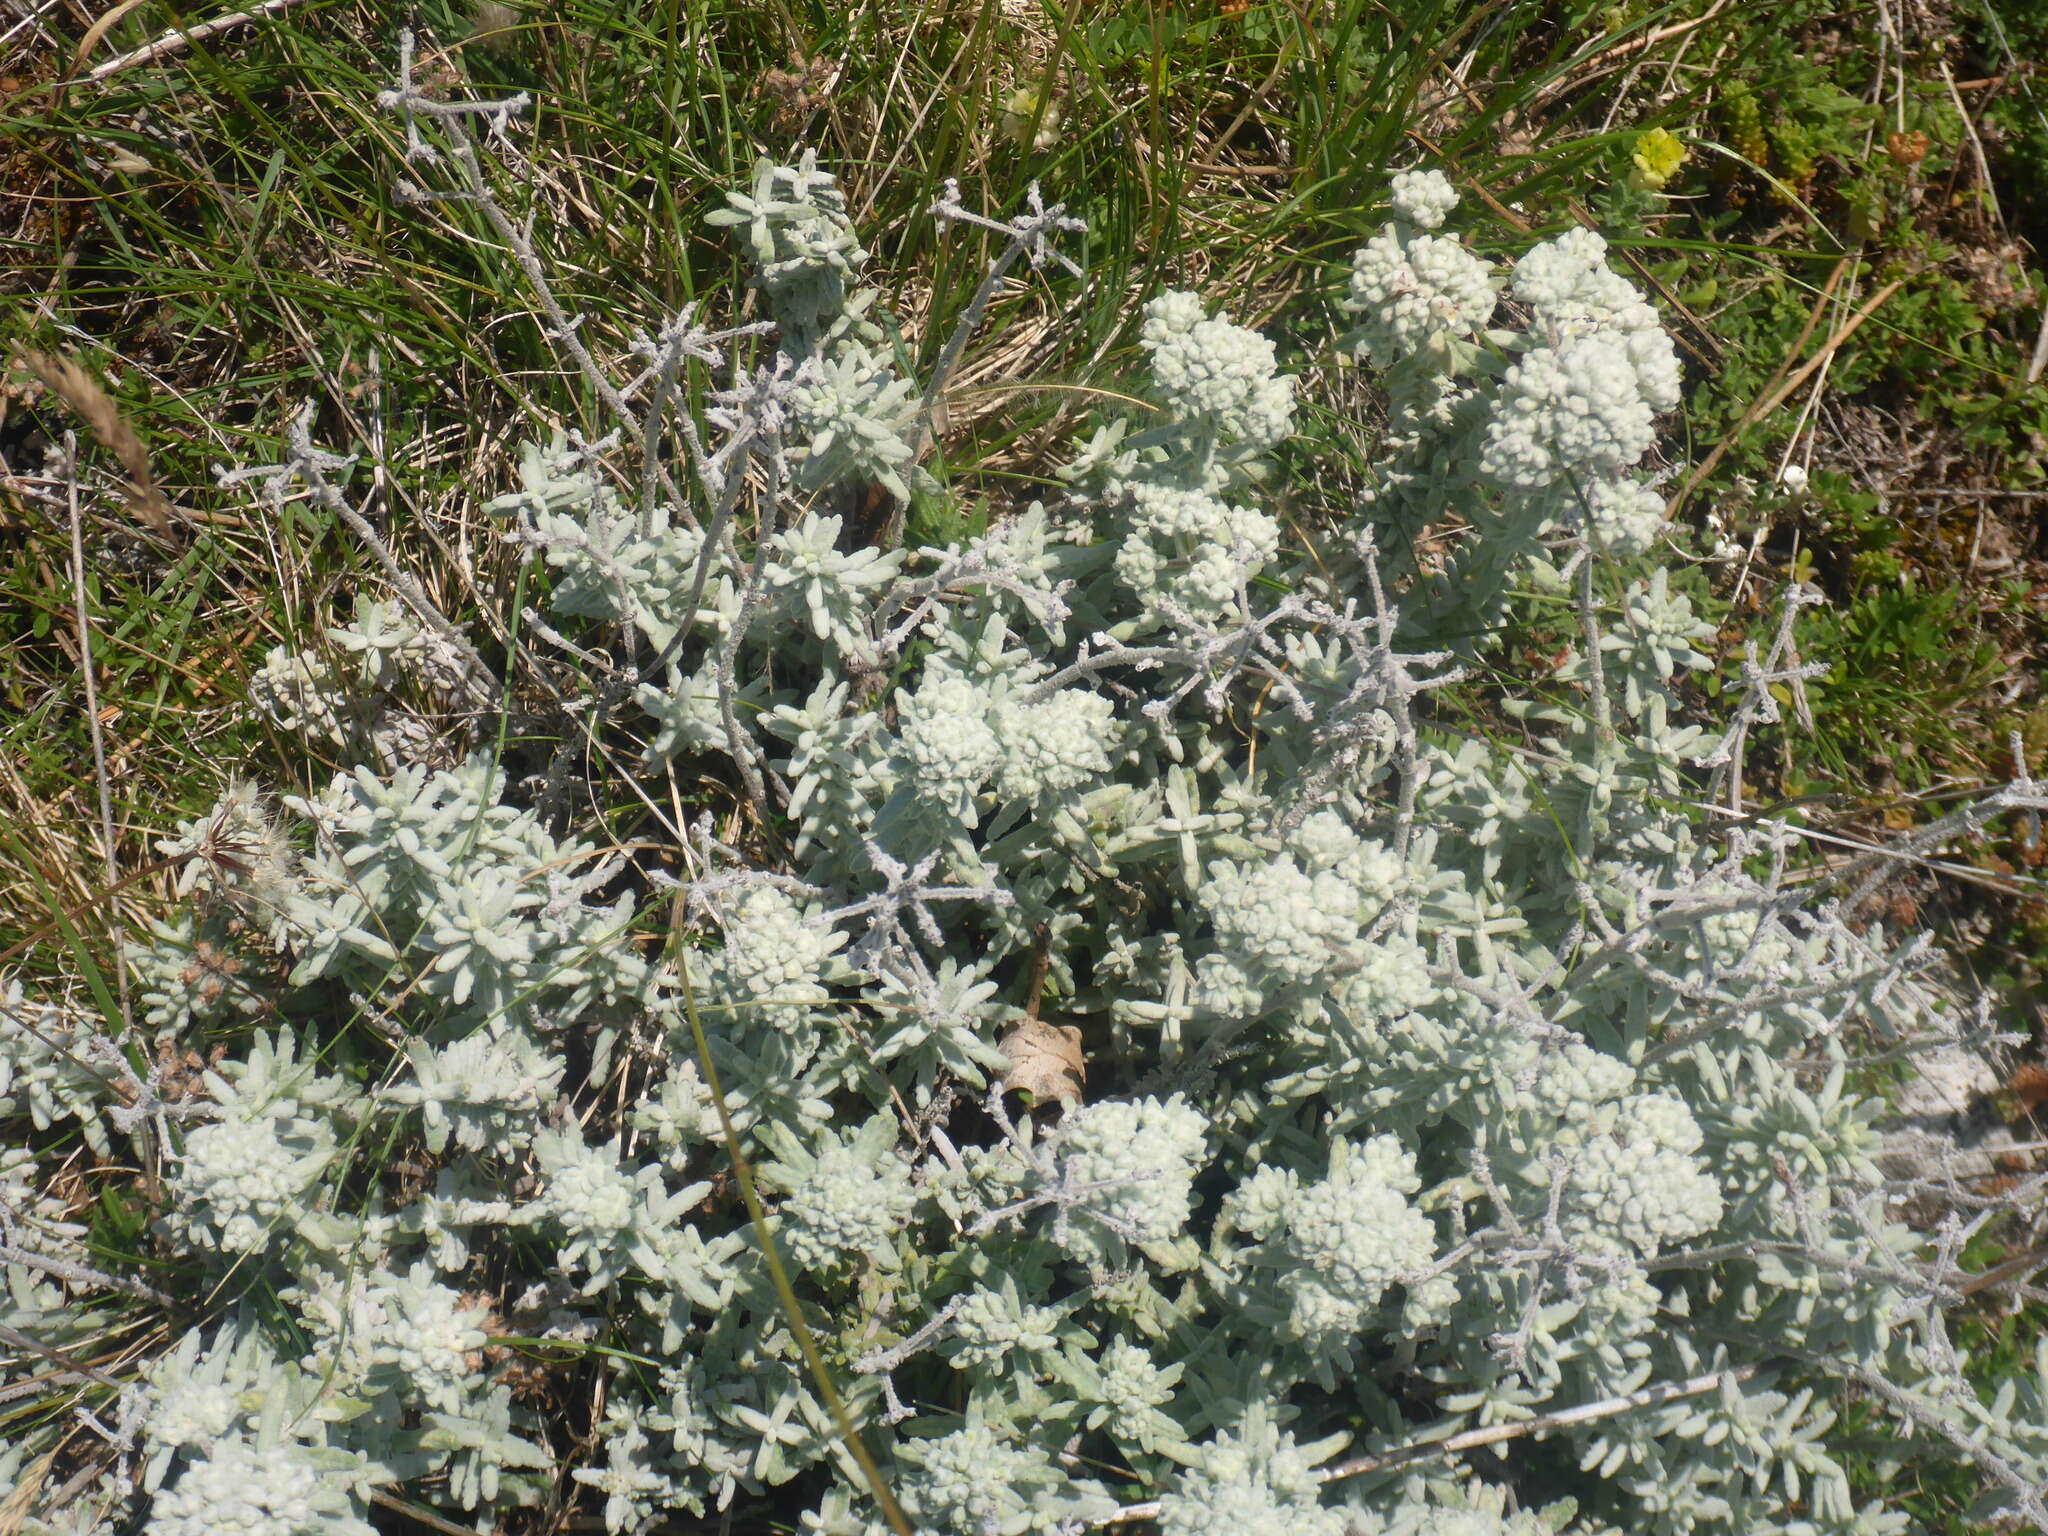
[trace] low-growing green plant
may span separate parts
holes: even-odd
[[[722,328],[684,304],[616,352],[584,342],[487,158],[524,103],[450,101],[416,82],[409,47],[381,102],[403,131],[411,209],[454,199],[509,249],[608,435],[530,441],[487,509],[523,562],[512,592],[458,624],[363,516],[356,466],[293,416],[277,463],[221,472],[253,516],[316,507],[377,554],[386,580],[264,660],[251,707],[344,771],[310,795],[236,786],[159,841],[187,909],[127,949],[132,1032],[57,992],[10,990],[0,1011],[0,1112],[31,1131],[5,1164],[7,1470],[31,1531],[359,1533],[379,1506],[446,1527],[595,1504],[613,1532],[721,1510],[818,1531],[1064,1532],[1141,1520],[1189,1532],[1894,1531],[1905,1524],[1844,1471],[1836,1402],[1864,1401],[1916,1451],[1969,1465],[1989,1519],[2048,1519],[2048,1357],[1980,1402],[1948,1327],[1970,1238],[2039,1198],[2039,1182],[1957,1203],[1932,1235],[1900,1221],[1899,1196],[1952,1197],[1947,1165],[1888,1175],[1853,1069],[1984,1032],[1934,984],[1924,943],[1891,945],[1845,920],[1885,862],[1852,867],[1841,903],[1787,882],[1788,831],[1715,819],[1751,731],[1819,667],[1788,659],[1791,617],[1732,681],[1713,729],[1691,707],[1713,634],[1667,567],[1687,546],[1645,461],[1682,388],[1665,325],[1588,228],[1564,230],[1503,271],[1448,228],[1464,204],[1438,170],[1395,175],[1388,219],[1331,284],[1385,415],[1358,504],[1282,535],[1285,447],[1304,403],[1269,339],[1175,290],[1141,306],[1142,410],[1106,416],[1059,473],[1064,489],[940,546],[850,537],[854,516],[950,493],[925,467],[936,405],[1008,278],[1068,263],[1082,223],[1039,197],[995,219],[947,184],[928,208],[941,229],[993,236],[994,257],[921,379],[887,340],[896,323],[835,179],[812,158],[762,165],[713,220],[746,252],[759,319]],[[68,1124],[149,1170],[150,1236],[120,1203],[89,1229],[47,1190],[36,1138]],[[105,1316],[152,1320],[118,1375],[72,1356]],[[2048,801],[2025,780],[1924,834],[1915,850]],[[1518,688],[1505,665],[1531,597],[1563,647]],[[597,1388],[585,1423],[548,1410],[569,1371]]]
[[[1617,244],[1634,252],[1682,310],[1681,342],[1694,354],[1687,428],[1702,471],[1685,504],[1723,536],[1737,598],[1784,578],[1814,581],[1836,611],[1803,620],[1800,648],[1823,652],[1848,625],[1877,654],[1946,653],[1938,675],[1898,689],[1847,678],[1813,691],[1796,740],[1767,729],[1756,781],[1768,800],[1819,794],[1868,806],[1873,763],[1912,758],[1908,796],[1940,782],[1989,783],[2012,721],[2012,671],[2028,694],[2044,631],[2033,605],[2007,602],[2000,588],[2038,570],[2032,501],[2039,494],[2044,392],[2031,381],[2042,288],[2030,247],[2039,243],[2022,191],[2038,173],[2030,149],[2041,128],[2037,88],[2019,60],[2034,23],[1995,0],[1973,0],[1939,23],[1923,12],[1877,13],[1815,0],[1766,7],[1680,6],[1670,24],[1689,28],[1695,72],[1671,70],[1659,91],[1633,96],[1634,131],[1610,143],[1607,188],[1586,200]],[[1663,168],[1645,178],[1642,145],[1663,144]],[[1927,594],[1953,592],[1951,611],[1937,614]],[[1886,602],[1883,586],[1920,594]]]

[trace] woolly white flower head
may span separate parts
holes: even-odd
[[[906,1442],[897,1453],[916,1468],[904,1491],[915,1512],[936,1531],[953,1536],[1018,1536],[1037,1527],[1031,1493],[1063,1481],[1041,1449],[986,1423],[972,1423],[952,1433],[932,1439]]]
[[[1255,975],[1282,986],[1301,984],[1332,969],[1359,935],[1359,892],[1331,869],[1308,875],[1291,857],[1281,856],[1259,864],[1242,866],[1220,861],[1211,867],[1211,878],[1202,888],[1198,898],[1213,924],[1220,952]]]
[[[1428,1496],[1387,1509],[1354,1512],[1350,1536],[1557,1536],[1561,1528],[1555,1510],[1524,1509],[1508,1512],[1509,1489],[1481,1484],[1452,1490],[1450,1503],[1440,1503],[1441,1491],[1432,1487]]]
[[[1355,336],[1362,351],[1384,366],[1447,340],[1466,337],[1485,325],[1497,303],[1494,282],[1487,265],[1455,238],[1408,234],[1389,226],[1354,253],[1347,295],[1341,306],[1360,320]]]
[[[1221,1433],[1204,1445],[1159,1501],[1159,1525],[1162,1536],[1342,1536],[1347,1524],[1343,1514],[1319,1505],[1320,1482],[1313,1468],[1341,1439],[1300,1447],[1291,1436],[1280,1432],[1263,1411],[1254,1411],[1238,1429]]]
[[[902,750],[910,768],[909,782],[919,797],[933,805],[951,810],[970,826],[974,824],[973,800],[1004,759],[1004,746],[988,719],[991,701],[986,690],[972,679],[942,667],[932,666],[914,692],[899,695],[898,722]]]
[[[1391,932],[1360,948],[1357,963],[1344,971],[1331,986],[1330,999],[1354,1028],[1369,1032],[1374,1024],[1427,1006],[1439,993],[1429,976],[1427,957],[1419,945],[1400,932]]]
[[[1665,501],[1654,487],[1632,479],[1604,478],[1594,481],[1587,490],[1587,511],[1594,537],[1609,554],[1617,558],[1630,558],[1648,553],[1664,530]]]
[[[990,727],[1005,749],[997,778],[998,792],[1007,798],[1023,800],[1069,793],[1088,784],[1111,767],[1109,751],[1117,739],[1114,704],[1110,700],[1084,689],[1061,689],[1035,705],[1004,701],[991,712]]]
[[[1391,200],[1396,216],[1423,230],[1433,230],[1440,227],[1459,201],[1458,191],[1440,170],[1429,168],[1409,170],[1395,174],[1391,183]]]
[[[1736,968],[1764,975],[1780,974],[1796,960],[1795,947],[1778,919],[1765,920],[1759,910],[1768,904],[1768,897],[1760,890],[1718,880],[1705,885],[1699,894],[1704,898],[1747,902],[1754,904],[1710,913],[1699,919],[1698,930],[1708,959],[1716,968]]]
[[[1193,1180],[1205,1155],[1206,1129],[1202,1116],[1177,1094],[1170,1098],[1099,1102],[1074,1113],[1062,1127],[1059,1146],[1062,1175],[1070,1187],[1096,1186],[1081,1196],[1080,1211],[1099,1217],[1110,1235],[1141,1243],[1162,1241],[1179,1235],[1190,1217]],[[1101,1246],[1096,1223],[1081,1219],[1071,1225],[1070,1238],[1083,1249]]]
[[[1207,318],[1198,295],[1173,291],[1147,303],[1139,341],[1150,356],[1153,382],[1170,407],[1186,419],[1209,419],[1221,433],[1257,449],[1271,447],[1290,435],[1294,380],[1278,375],[1272,341],[1221,317]]]
[[[1623,333],[1621,345],[1633,368],[1643,397],[1653,410],[1661,413],[1676,409],[1682,400],[1682,376],[1678,355],[1669,335],[1659,327],[1641,329]]]
[[[1327,809],[1309,814],[1288,838],[1289,848],[1307,871],[1313,874],[1328,870],[1339,876],[1367,906],[1383,902],[1397,894],[1406,883],[1400,859],[1380,841],[1361,838],[1337,811]]]
[[[1582,1042],[1572,1041],[1561,1050],[1547,1053],[1540,1060],[1535,1087],[1535,1098],[1543,1108],[1561,1117],[1573,1116],[1627,1093],[1635,1081],[1635,1071],[1625,1062],[1594,1049]]]
[[[1182,1373],[1181,1366],[1160,1367],[1147,1349],[1127,1339],[1116,1339],[1104,1350],[1100,1360],[1102,1399],[1123,1425],[1141,1419],[1172,1399],[1172,1389]]]
[[[169,1181],[184,1224],[194,1237],[208,1236],[230,1253],[258,1252],[269,1244],[273,1230],[290,1231],[303,1197],[327,1167],[335,1147],[332,1130],[324,1123],[265,1115],[231,1117],[197,1126],[187,1133],[177,1169]]]
[[[1393,1136],[1380,1134],[1359,1145],[1340,1139],[1334,1143],[1328,1172],[1322,1180],[1289,1193],[1273,1240],[1278,1249],[1273,1259],[1292,1305],[1291,1330],[1315,1354],[1345,1342],[1358,1331],[1386,1288],[1427,1265],[1435,1250],[1434,1226],[1404,1198],[1420,1188],[1413,1155]]]
[[[1665,1245],[1708,1233],[1720,1221],[1723,1208],[1719,1186],[1694,1158],[1704,1139],[1688,1107],[1668,1094],[1644,1094],[1629,1098],[1600,1117],[1601,1132],[1590,1137],[1571,1162],[1568,1190],[1568,1229],[1595,1248],[1619,1243],[1640,1254],[1655,1254]]]
[[[822,982],[833,955],[847,942],[847,936],[823,923],[811,922],[792,897],[769,883],[753,883],[719,907],[726,944],[716,959],[715,974],[721,985],[737,999],[783,1007],[808,1007],[824,1001],[829,995]]]
[[[1555,347],[1581,337],[1602,335],[1620,347],[1634,369],[1641,394],[1656,412],[1675,409],[1681,398],[1681,381],[1677,353],[1655,310],[1631,283],[1607,265],[1607,242],[1595,232],[1578,227],[1534,248],[1516,265],[1512,293],[1530,307],[1533,331]]]
[[[1635,287],[1607,264],[1608,243],[1595,231],[1576,227],[1531,249],[1517,262],[1511,284],[1512,294],[1531,308],[1538,327],[1556,341],[1598,330],[1639,331],[1659,328],[1656,313]]]
[[[1606,476],[1632,465],[1654,445],[1654,409],[1644,395],[1634,363],[1621,345],[1605,334],[1594,334],[1531,351],[1509,369],[1479,456],[1480,471],[1510,486],[1535,489],[1554,485],[1569,475]]]
[[[1114,499],[1129,510],[1114,566],[1120,581],[1148,608],[1166,597],[1197,620],[1211,620],[1234,607],[1241,589],[1278,555],[1281,528],[1268,514],[1228,502],[1207,490],[1142,479],[1113,483]]]
[[[954,1315],[947,1355],[958,1366],[1000,1367],[1014,1351],[1029,1354],[1048,1352],[1056,1345],[1059,1316],[1057,1309],[1021,1303],[1014,1278],[1008,1278],[1000,1290],[982,1285],[969,1292]]]
[[[853,1135],[824,1134],[809,1167],[782,1205],[781,1235],[796,1263],[810,1270],[830,1269],[854,1254],[880,1258],[909,1218],[917,1200],[908,1166],[888,1148],[887,1137],[865,1130]]]
[[[152,1370],[151,1376],[152,1401],[144,1432],[149,1440],[165,1447],[208,1447],[217,1443],[247,1416],[240,1383],[214,1376],[187,1377],[175,1371]]]
[[[373,1536],[372,1527],[354,1518],[345,1487],[310,1464],[303,1452],[294,1447],[258,1448],[239,1438],[212,1443],[205,1458],[187,1467],[172,1487],[156,1495],[143,1536]]]

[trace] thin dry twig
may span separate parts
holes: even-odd
[[[1901,275],[1871,295],[1819,349],[1802,363],[1799,370],[1765,398],[1757,416],[1767,416],[1785,404],[1786,399],[1831,359],[1843,343],[1853,336],[1886,300],[1908,284]]]
[[[83,68],[85,60],[112,28],[144,2],[144,0],[121,0],[97,18],[80,39],[74,54],[72,66],[73,74]]]
[[[154,62],[168,55],[264,17],[278,14],[297,4],[301,0],[262,0],[258,5],[185,28],[173,27],[148,44],[95,67],[84,76],[89,83],[98,83],[132,68]],[[98,40],[90,36],[80,50],[80,57],[90,50],[89,44]]]
[[[1761,1367],[1751,1366],[1729,1371],[1711,1372],[1682,1381],[1649,1386],[1630,1393],[1516,1422],[1488,1426],[1433,1441],[1417,1443],[1344,1461],[1321,1471],[1318,1478],[1325,1484],[1369,1473],[1394,1469],[1414,1462],[1452,1456],[1470,1450],[1603,1419],[1640,1408],[1658,1406],[1719,1389],[1727,1378],[1741,1384],[1756,1375]],[[1157,1520],[1161,1512],[1160,1500],[1126,1506],[1096,1524],[1103,1527]]]
[[[400,1514],[445,1536],[483,1536],[476,1528],[449,1520],[430,1509],[395,1496],[382,1489],[373,1489],[369,1497],[372,1503]]]
[[[32,1269],[75,1285],[87,1285],[116,1290],[166,1307],[175,1305],[172,1298],[142,1282],[101,1272],[88,1266],[0,1243],[0,1262]]]
[[[1820,369],[1878,309],[1910,279],[1911,273],[1882,287],[1835,330],[1817,352],[1773,389],[1767,388],[1694,471],[1670,503],[1666,514],[1673,517],[1750,426],[1770,413]],[[1835,279],[1833,275],[1815,310],[1816,316],[1830,298]],[[1837,275],[1846,267],[1846,259],[1837,268]],[[1788,360],[1798,352],[1796,347],[1787,354]]]
[[[1536,94],[1526,110],[1526,115],[1535,116],[1559,98],[1618,68],[1633,55],[1646,52],[1673,38],[1691,33],[1706,25],[1726,6],[1728,0],[1714,0],[1707,10],[1698,16],[1650,30],[1637,37],[1623,39],[1582,60],[1578,66],[1563,73]]]
[[[1969,1277],[1956,1288],[1960,1295],[1968,1296],[2014,1280],[2015,1278],[2048,1265],[2048,1247],[2036,1247],[1999,1263],[1988,1270]]]
[[[87,722],[92,746],[101,820],[102,853],[109,889],[119,885],[116,833],[103,725],[98,703],[77,475],[77,443],[75,434],[67,431],[64,437],[65,480],[74,587],[74,611]],[[125,1035],[134,1032],[119,908],[109,903],[118,995]]]
[[[17,1349],[25,1350],[92,1381],[119,1390],[126,1386],[123,1382],[103,1371],[8,1325],[0,1324],[0,1342]]]
[[[57,1449],[53,1448],[23,1470],[17,1489],[0,1502],[0,1536],[18,1536],[35,1506],[57,1458]]]

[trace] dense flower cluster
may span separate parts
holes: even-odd
[[[1447,176],[1435,168],[1421,168],[1397,173],[1389,186],[1395,214],[1420,229],[1431,230],[1441,227],[1459,201],[1459,195]]]
[[[269,1116],[252,1119],[229,1119],[197,1127],[188,1134],[176,1185],[186,1223],[197,1230],[210,1230],[221,1249],[244,1254],[267,1245],[271,1227],[293,1217],[302,1198],[326,1168],[334,1153],[332,1133],[316,1122],[296,1121],[282,1126]]]
[[[779,1173],[790,1192],[782,1207],[784,1238],[796,1263],[810,1269],[828,1269],[855,1257],[887,1261],[894,1239],[908,1221],[917,1199],[909,1169],[889,1148],[891,1138],[887,1121],[872,1121],[857,1134],[843,1138],[829,1133],[809,1152],[791,1148],[800,1166],[781,1165],[769,1171]]]
[[[1207,491],[1138,479],[1120,487],[1128,518],[1115,559],[1117,573],[1128,589],[1142,600],[1165,594],[1186,613],[1199,619],[1213,619],[1231,608],[1244,581],[1256,576],[1278,552],[1280,532],[1277,523],[1265,514],[1229,503]]]
[[[1336,1441],[1300,1447],[1291,1435],[1281,1432],[1267,1415],[1254,1411],[1239,1430],[1223,1432],[1201,1447],[1193,1465],[1160,1501],[1159,1529],[1170,1536],[1341,1536],[1348,1526],[1342,1513],[1318,1504],[1319,1480],[1313,1468],[1336,1447]]]
[[[1465,338],[1484,326],[1497,304],[1494,282],[1486,264],[1455,239],[1407,232],[1392,225],[1364,245],[1353,257],[1346,306],[1363,320],[1358,334],[1366,352],[1385,364],[1410,355],[1426,355],[1446,341]]]
[[[1350,1346],[1391,1284],[1419,1279],[1434,1254],[1434,1225],[1406,1200],[1420,1188],[1412,1154],[1393,1137],[1381,1135],[1358,1146],[1342,1139],[1333,1144],[1327,1176],[1303,1187],[1290,1169],[1278,1168],[1252,1175],[1230,1198],[1229,1217],[1262,1246],[1249,1261],[1267,1271],[1253,1287],[1254,1294],[1273,1288],[1287,1308],[1286,1329],[1316,1358],[1339,1366],[1349,1360]]]
[[[1619,1241],[1640,1253],[1654,1254],[1666,1245],[1713,1230],[1723,1213],[1719,1188],[1694,1157],[1704,1139],[1685,1104],[1669,1095],[1652,1094],[1633,1097],[1616,1106],[1604,1106],[1593,1118],[1593,1132],[1571,1160],[1567,1200],[1574,1233],[1584,1242]]]
[[[1176,291],[1162,295],[1146,304],[1139,340],[1149,356],[1154,387],[1179,420],[1210,425],[1218,432],[1259,449],[1271,447],[1290,433],[1293,406],[1293,380],[1277,373],[1272,341],[1220,317],[1210,317],[1198,294]]]
[[[175,1486],[156,1497],[145,1530],[146,1536],[311,1536],[371,1536],[374,1527],[348,1516],[349,1502],[346,1491],[293,1451],[263,1450],[232,1438],[211,1443],[204,1458],[187,1468]]]
[[[1434,170],[1394,178],[1391,221],[1353,258],[1345,300],[1390,409],[1364,501],[1281,513],[1278,480],[1297,401],[1272,342],[1180,292],[1146,305],[1138,345],[1150,411],[1099,425],[1046,497],[944,547],[849,548],[856,497],[927,490],[928,398],[886,363],[861,249],[833,181],[810,160],[763,167],[715,222],[740,240],[775,340],[665,328],[642,392],[686,355],[714,374],[674,464],[563,438],[529,447],[495,513],[534,565],[520,632],[546,655],[560,717],[510,716],[457,742],[362,732],[393,700],[459,686],[442,628],[373,595],[255,689],[316,753],[362,752],[280,818],[244,785],[165,840],[190,912],[134,945],[142,1039],[113,1041],[71,1005],[0,992],[0,1115],[40,1137],[0,1159],[1,1322],[62,1349],[97,1325],[65,1289],[146,1284],[100,1273],[41,1149],[78,1123],[104,1157],[161,1153],[163,1274],[206,1277],[207,1311],[156,1364],[75,1386],[111,1456],[104,1531],[363,1536],[373,1494],[473,1530],[574,1500],[616,1534],[693,1518],[877,1536],[886,1514],[838,1429],[842,1409],[917,1529],[945,1536],[1066,1535],[1122,1513],[1176,1536],[1888,1533],[1897,1522],[1853,1491],[1832,1440],[1838,1382],[1986,1471],[1997,1519],[2035,1520],[2048,1464],[2048,1365],[1994,1406],[1961,1389],[1945,1324],[1964,1227],[1931,1247],[1892,1206],[1857,1059],[1897,1060],[1955,1029],[1916,952],[1792,899],[1773,829],[1730,831],[1692,809],[1739,744],[1689,720],[1684,679],[1712,665],[1701,588],[1653,558],[1667,530],[1647,459],[1679,375],[1658,318],[1585,231],[1542,242],[1500,276],[1448,232],[1456,193]],[[1574,624],[1539,683],[1465,690],[1465,670],[1523,618],[1522,603]],[[1030,213],[984,225],[1037,266],[1069,224],[1032,197]],[[1548,1436],[1536,1455],[1476,1466],[1452,1438],[1479,1425]],[[595,1391],[573,1462],[533,1405]],[[1786,676],[1773,655],[1727,691],[1741,724]],[[77,1428],[61,1414],[28,1430],[39,1456]],[[1458,543],[1448,562],[1415,558],[1422,528]],[[50,1362],[8,1353],[5,1391]]]
[[[1092,1216],[1094,1225],[1135,1243],[1157,1242],[1177,1235],[1185,1228],[1191,1207],[1191,1184],[1205,1150],[1205,1127],[1201,1115],[1177,1096],[1164,1102],[1154,1099],[1097,1104],[1076,1115],[1063,1132],[1059,1145],[1061,1170],[1081,1210]]]
[[[1655,411],[1643,392],[1629,355],[1605,337],[1589,334],[1554,348],[1539,348],[1523,357],[1508,372],[1500,413],[1493,419],[1480,460],[1480,470],[1512,486],[1527,489],[1543,488],[1573,474],[1590,477],[1616,472],[1638,461],[1653,445]]]

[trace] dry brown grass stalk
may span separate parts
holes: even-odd
[[[20,364],[77,415],[103,447],[114,454],[129,478],[123,490],[133,514],[160,538],[177,539],[180,515],[157,484],[145,445],[95,375],[71,357],[23,349],[13,355]]]

